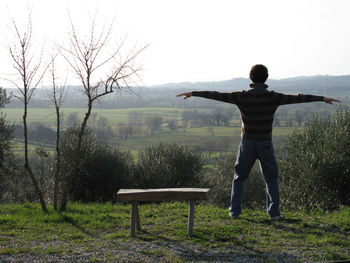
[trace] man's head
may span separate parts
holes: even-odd
[[[257,64],[252,67],[250,73],[250,79],[255,83],[265,83],[268,77],[268,70],[265,66],[261,64]]]

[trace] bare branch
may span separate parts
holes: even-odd
[[[72,17],[68,9],[68,15],[70,23],[69,42],[70,48],[62,48],[64,58],[70,66],[77,77],[83,85],[85,95],[87,96],[89,108],[85,118],[88,118],[91,111],[92,104],[95,100],[111,93],[116,89],[120,90],[124,87],[131,89],[129,82],[134,76],[139,77],[138,73],[142,68],[136,67],[134,62],[139,55],[147,46],[139,49],[134,48],[125,59],[122,59],[121,50],[127,40],[125,37],[117,47],[109,46],[109,41],[112,35],[114,20],[107,27],[105,26],[98,34],[96,30],[96,22],[97,12],[91,17],[90,30],[88,37],[84,39],[80,38],[73,23]],[[112,65],[110,73],[103,77],[99,76],[99,72],[105,71]],[[83,121],[82,127],[87,121],[87,119]]]
[[[53,55],[51,55],[51,58],[49,70],[51,76],[52,88],[52,93],[48,95],[52,102],[54,103],[56,110],[59,110],[67,94],[68,90],[66,87],[67,76],[66,78],[63,84],[64,85],[58,86],[57,84],[56,67],[55,61],[60,51],[58,51]]]

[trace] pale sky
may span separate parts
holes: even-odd
[[[189,81],[216,81],[248,76],[251,65],[263,63],[269,68],[270,78],[281,78],[324,74],[333,75],[350,75],[350,0],[169,0],[20,0],[0,0],[0,42],[4,42],[7,37],[6,25],[9,21],[8,9],[18,23],[26,17],[27,5],[33,8],[33,26],[38,39],[42,37],[57,42],[63,43],[67,37],[66,33],[69,28],[67,14],[67,8],[71,12],[74,22],[83,31],[89,14],[94,14],[97,8],[99,21],[103,24],[115,18],[114,32],[119,39],[127,35],[129,47],[150,44],[141,57],[144,70],[141,74],[143,84],[148,85]],[[0,54],[4,62],[0,66],[0,73],[7,72],[6,52],[1,49]]]

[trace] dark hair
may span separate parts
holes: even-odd
[[[257,64],[252,67],[250,73],[250,79],[254,82],[263,83],[267,80],[268,76],[268,71],[267,67],[261,64]]]

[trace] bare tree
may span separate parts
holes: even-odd
[[[132,91],[131,83],[133,83],[135,77],[139,78],[138,74],[141,69],[136,63],[137,58],[146,47],[139,48],[135,48],[124,57],[121,51],[125,43],[125,39],[118,45],[110,45],[110,39],[112,36],[113,22],[99,32],[96,27],[96,14],[91,19],[89,34],[85,37],[81,37],[77,32],[69,12],[68,13],[70,21],[69,43],[69,47],[63,48],[61,53],[70,66],[78,80],[82,83],[83,92],[86,96],[87,102],[87,110],[80,126],[80,133],[79,131],[76,153],[80,152],[83,137],[92,109],[94,102],[98,99],[113,92],[125,90]],[[66,194],[63,198],[60,210],[65,210],[67,201]],[[77,174],[79,164],[77,163],[73,172],[73,174]]]
[[[43,210],[46,214],[48,212],[43,195],[36,178],[34,175],[28,160],[28,140],[27,127],[28,105],[35,91],[41,82],[47,68],[47,66],[43,67],[42,58],[42,51],[38,54],[36,52],[37,48],[33,40],[33,31],[32,26],[31,11],[28,9],[28,17],[27,26],[23,33],[20,31],[13,17],[11,17],[12,26],[10,29],[14,37],[13,42],[8,43],[7,47],[12,63],[12,68],[14,71],[13,75],[14,77],[5,79],[8,81],[18,89],[19,95],[13,95],[22,102],[24,106],[23,122],[24,130],[24,139],[25,169],[32,181],[36,192],[39,198]]]
[[[60,144],[60,140],[61,118],[62,118],[61,113],[61,107],[64,100],[67,94],[68,89],[66,87],[65,82],[62,86],[57,85],[57,79],[55,61],[57,55],[51,56],[51,61],[49,69],[52,83],[52,91],[49,96],[55,107],[56,117],[56,166],[54,180],[54,195],[53,199],[54,203],[54,210],[57,211],[58,195],[59,184],[60,166],[61,156],[59,144]]]

